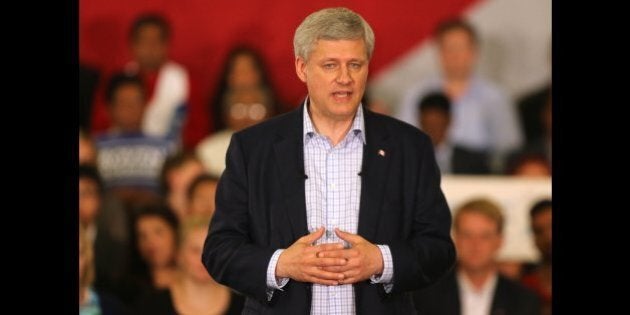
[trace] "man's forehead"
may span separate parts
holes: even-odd
[[[317,56],[318,58],[337,59],[354,59],[367,60],[367,49],[363,39],[343,39],[339,40],[319,39],[315,43],[309,57]]]

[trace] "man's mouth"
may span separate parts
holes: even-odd
[[[336,92],[333,92],[333,96],[336,98],[349,98],[352,94],[352,92],[348,91],[340,91]]]

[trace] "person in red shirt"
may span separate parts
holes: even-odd
[[[552,202],[548,199],[537,202],[530,211],[531,224],[531,228],[533,232],[536,246],[541,254],[541,262],[530,271],[525,273],[522,279],[522,283],[537,293],[541,300],[543,315],[551,314],[552,288],[551,274],[552,270]]]
[[[161,15],[146,14],[139,17],[133,22],[130,33],[131,50],[134,59],[125,66],[126,73],[135,74],[141,77],[145,83],[147,95],[149,96],[142,124],[142,130],[147,135],[170,138],[179,142],[185,117],[189,93],[189,82],[187,70],[181,65],[170,60],[168,55],[171,32],[169,24]]]

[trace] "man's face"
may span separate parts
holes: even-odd
[[[445,140],[450,121],[448,114],[443,111],[434,109],[427,109],[422,111],[420,117],[420,123],[421,129],[427,133],[430,137],[432,141],[434,146],[440,144]]]
[[[473,69],[476,57],[476,49],[468,33],[461,29],[454,29],[443,34],[438,43],[442,67],[446,76],[452,78],[465,78],[469,76]]]
[[[167,176],[171,193],[176,194],[184,194],[186,190],[195,177],[199,175],[203,174],[204,170],[203,165],[199,161],[190,159],[192,160],[188,160],[178,167],[171,170]]]
[[[247,54],[241,54],[235,57],[231,70],[228,76],[228,81],[230,89],[253,88],[262,85],[261,79],[261,75],[252,56]]]
[[[552,253],[552,212],[550,207],[548,209],[537,214],[532,220],[532,228],[534,235],[536,247],[538,248],[542,255],[544,260],[551,261]]]
[[[502,237],[498,230],[497,223],[486,216],[475,212],[467,212],[461,214],[455,224],[454,239],[461,268],[470,271],[479,271],[487,269],[494,264],[496,254],[502,243]]]
[[[214,181],[208,181],[201,183],[196,187],[191,199],[189,209],[189,214],[203,215],[207,215],[212,216],[215,210],[215,204],[216,188],[218,183]]]
[[[524,161],[518,165],[514,172],[514,176],[529,177],[547,177],[551,176],[551,171],[547,163],[541,160],[537,159],[530,159]]]
[[[126,84],[119,87],[116,91],[113,98],[111,108],[111,113],[113,124],[119,128],[125,131],[131,132],[140,130],[144,108],[144,97],[140,88],[134,84]]]
[[[365,90],[368,73],[368,60],[366,47],[363,39],[357,40],[318,40],[307,61],[300,57],[296,57],[296,71],[299,78],[306,83],[310,99],[310,109],[313,114],[335,120],[345,120],[354,115]]]
[[[162,31],[158,26],[149,24],[140,28],[132,44],[132,52],[136,61],[139,63],[141,69],[146,70],[157,70],[167,59],[168,48],[166,40],[163,37]]]
[[[94,164],[96,161],[96,149],[93,142],[79,135],[79,164]]]

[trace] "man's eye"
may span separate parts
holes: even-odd
[[[350,67],[354,69],[359,69],[361,68],[361,64],[357,63],[352,63],[351,62]]]
[[[335,64],[324,64],[324,68],[327,69],[333,69],[335,66]]]

